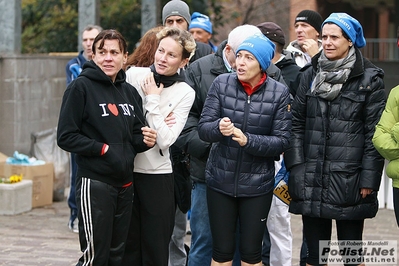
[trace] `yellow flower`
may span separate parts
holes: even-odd
[[[8,178],[1,178],[0,184],[1,183],[16,183],[21,181],[23,177],[22,174],[18,175],[14,174],[15,175],[12,175]]]

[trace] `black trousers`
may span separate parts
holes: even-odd
[[[304,234],[305,234],[307,246],[308,246],[308,254],[306,262],[311,265],[319,265],[319,240],[331,240],[332,228],[332,219],[328,219],[305,216],[302,216]],[[364,225],[364,219],[362,220],[336,220],[337,236],[338,240],[362,240],[362,237]],[[353,265],[351,264],[343,264],[346,265]]]
[[[79,238],[81,250],[83,254],[77,265],[116,266],[121,265],[129,226],[131,216],[133,193],[133,187],[120,188],[114,187],[99,181],[84,177],[77,177],[76,184],[76,201],[78,210],[79,230]]]
[[[394,210],[397,223],[398,227],[399,225],[399,188],[393,187],[393,196]]]
[[[174,185],[173,174],[148,174],[134,173],[134,195],[132,216],[126,246],[126,250],[122,265],[147,266],[167,266],[169,255],[169,244],[173,230],[174,225],[176,208],[174,194]]]

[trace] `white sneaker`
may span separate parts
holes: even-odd
[[[73,220],[69,220],[68,225],[69,229],[74,233],[79,233],[78,224],[78,220],[76,217],[75,220],[71,221]]]

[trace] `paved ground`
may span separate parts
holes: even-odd
[[[47,265],[66,266],[76,265],[75,264],[80,255],[79,249],[78,236],[67,229],[67,223],[69,212],[66,201],[56,202],[49,206],[40,208],[36,208],[28,212],[22,214],[11,216],[0,216],[0,265],[25,266]],[[380,209],[376,218],[370,220],[366,220],[364,236],[364,240],[399,240],[399,230],[396,223],[393,211],[385,209]],[[294,238],[293,259],[293,265],[298,265],[299,251],[302,237],[300,216],[292,216],[292,230]],[[186,240],[188,243],[190,239],[188,235]]]

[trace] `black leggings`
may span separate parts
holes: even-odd
[[[239,245],[241,260],[247,263],[252,264],[261,262],[262,240],[271,203],[272,197],[272,191],[265,195],[254,197],[232,197],[215,191],[207,187],[207,199],[211,231],[213,240],[213,259],[217,262],[227,262],[233,260],[235,249],[237,221],[239,222],[240,245]]]
[[[393,187],[393,198],[394,210],[397,223],[398,227],[399,225],[399,188]]]
[[[306,242],[308,247],[308,254],[306,262],[311,265],[319,265],[319,240],[331,240],[332,226],[332,220],[328,219],[318,218],[306,216],[302,216],[304,233],[306,238]],[[362,236],[364,224],[364,220],[336,220],[337,236],[338,240],[362,240]],[[353,265],[351,264],[344,264],[347,265]]]

